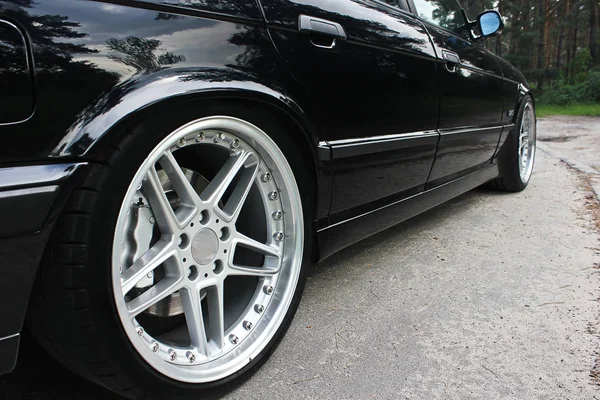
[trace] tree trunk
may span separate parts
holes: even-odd
[[[543,68],[544,70],[545,42],[545,31],[546,27],[545,20],[545,4],[549,0],[539,0],[538,9],[538,21],[540,29],[539,33],[538,42],[536,71],[537,77],[537,88],[539,92],[543,89],[544,77]]]
[[[496,39],[495,48],[495,52],[498,56],[502,57],[502,40],[500,35]],[[504,12],[503,6],[503,2],[502,0],[498,0],[498,12],[502,15]]]
[[[550,63],[550,52],[551,48],[550,43],[550,32],[551,22],[550,13],[549,0],[545,0],[544,3],[543,34],[544,50],[544,67],[547,68]]]
[[[562,55],[563,48],[564,34],[564,23],[561,22],[559,31],[558,36],[557,44],[556,59],[556,67],[559,71],[561,69]]]
[[[571,63],[570,61],[570,66],[569,83],[573,83],[573,64],[577,50],[578,35],[579,31],[578,27],[579,19],[579,9],[575,14],[573,27],[571,44],[570,53],[571,53],[570,57]]]
[[[588,41],[591,57],[592,57],[593,65],[597,65],[600,64],[600,50],[598,44],[598,40],[599,10],[598,4],[597,0],[589,0],[590,12],[590,16],[589,21],[590,25]]]
[[[567,59],[565,64],[564,71],[565,80],[568,81],[570,72],[570,64],[571,60],[570,47],[571,29],[570,28],[571,24],[570,5],[570,0],[566,0],[565,7],[565,19],[564,17],[566,27],[566,31],[565,36],[566,42],[565,46],[566,50],[566,57]]]

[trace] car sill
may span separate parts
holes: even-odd
[[[484,183],[499,176],[498,164],[494,164],[488,168],[476,171],[460,178],[371,211],[337,223],[321,229],[317,232],[319,243],[319,262],[338,251],[361,240],[366,237],[377,233],[443,203]]]

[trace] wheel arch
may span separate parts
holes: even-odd
[[[509,147],[510,143],[508,139],[510,135],[518,135],[520,110],[524,105],[526,100],[531,98],[534,108],[534,117],[537,122],[537,117],[535,114],[535,99],[531,90],[526,86],[519,83],[518,88],[517,100],[515,104],[513,122],[510,129],[506,133],[505,138],[501,142],[494,157],[498,162],[500,174],[502,176],[508,175],[509,167],[508,155],[510,151]]]
[[[111,143],[115,138],[161,112],[172,111],[183,104],[202,104],[207,102],[230,103],[234,105],[252,107],[258,106],[276,118],[278,123],[285,127],[286,134],[298,147],[314,180],[314,188],[313,221],[325,217],[328,210],[330,193],[329,174],[327,167],[319,158],[318,146],[320,141],[324,140],[320,132],[320,120],[315,112],[309,107],[303,106],[281,88],[261,80],[257,76],[226,68],[202,68],[202,69],[168,70],[147,76],[135,77],[118,85],[81,112],[61,142],[52,152],[52,157],[84,159],[91,162],[97,160],[101,150]],[[314,252],[318,253],[318,246],[313,246]],[[195,117],[190,114],[190,121]]]
[[[307,101],[296,101],[289,92],[254,75],[229,68],[201,68],[197,69],[171,69],[148,75],[137,76],[121,83],[95,101],[79,114],[60,142],[50,153],[50,157],[57,158],[67,157],[82,158],[93,158],[96,150],[116,133],[148,116],[181,102],[217,100],[236,100],[263,104],[292,120],[304,137],[316,160],[318,142],[323,139],[320,131],[316,112],[304,105]]]

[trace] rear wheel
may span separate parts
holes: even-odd
[[[129,135],[113,151],[107,166],[90,175],[75,194],[71,208],[64,214],[38,283],[41,289],[30,316],[33,331],[58,358],[76,371],[110,389],[132,398],[153,395],[157,397],[196,397],[244,375],[265,360],[288,326],[298,305],[310,258],[310,208],[300,194],[302,188],[309,193],[304,170],[296,152],[289,155],[293,146],[278,133],[277,142],[255,124],[237,117],[248,113],[219,112],[171,130]],[[56,327],[58,322],[76,328],[67,332]],[[264,121],[265,127],[274,128],[273,121]],[[256,113],[251,118],[258,123],[262,122]],[[62,297],[70,297],[67,308]]]

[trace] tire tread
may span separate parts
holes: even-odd
[[[73,372],[97,383],[129,399],[142,400],[148,397],[112,359],[106,357],[101,338],[97,338],[90,300],[87,263],[90,257],[89,253],[90,221],[94,210],[100,200],[101,186],[106,180],[113,160],[122,151],[118,145],[108,145],[103,148],[99,157],[100,163],[92,164],[88,173],[73,191],[56,224],[54,232],[45,254],[36,280],[32,302],[27,318],[29,328],[40,343],[51,355]],[[80,338],[95,338],[83,342]],[[125,142],[132,136],[126,135]]]

